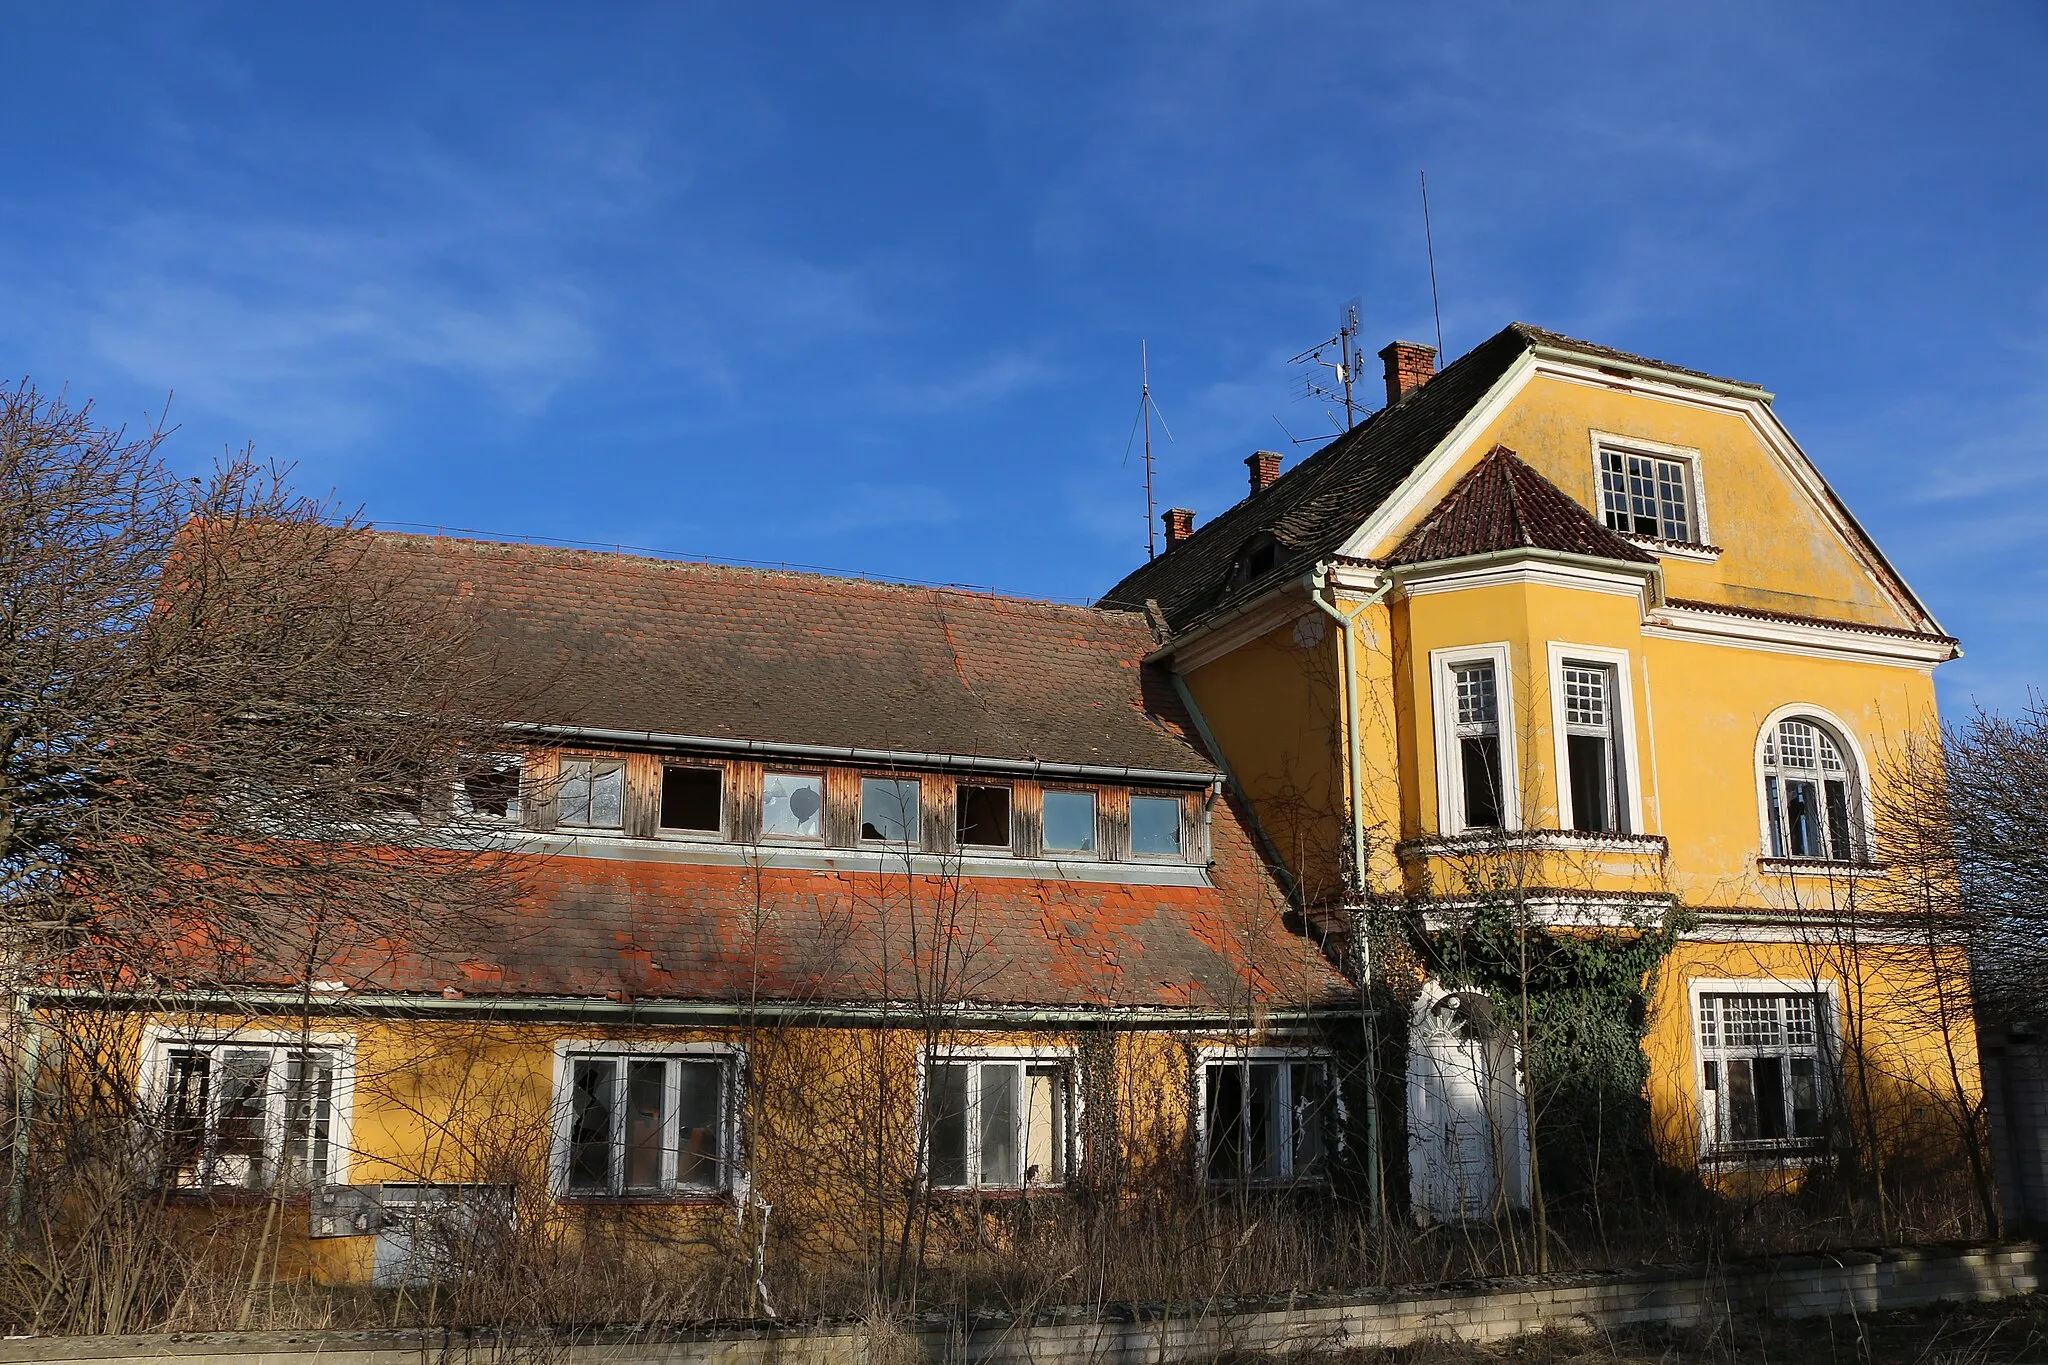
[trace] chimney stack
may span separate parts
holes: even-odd
[[[1250,494],[1255,496],[1273,484],[1279,476],[1283,457],[1279,452],[1258,450],[1245,460],[1250,472]]]
[[[1396,340],[1378,352],[1384,362],[1387,404],[1392,407],[1435,375],[1437,356],[1435,349],[1419,343]]]
[[[1192,536],[1194,530],[1195,514],[1192,510],[1183,508],[1170,508],[1161,515],[1165,526],[1166,547],[1170,550]]]

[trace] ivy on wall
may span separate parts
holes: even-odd
[[[1649,1005],[1661,967],[1686,927],[1676,910],[1658,922],[1613,929],[1550,928],[1533,923],[1515,897],[1485,900],[1445,929],[1426,933],[1420,946],[1440,982],[1449,987],[1484,990],[1502,1023],[1522,1033],[1534,1135],[1545,1197],[1551,1207],[1622,1195],[1660,1177],[1661,1167],[1653,1147],[1647,1096],[1648,1060],[1643,1048]]]

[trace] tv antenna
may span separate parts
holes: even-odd
[[[1363,364],[1363,355],[1358,343],[1360,332],[1360,301],[1354,298],[1344,309],[1337,334],[1291,358],[1289,364],[1317,367],[1331,372],[1325,376],[1312,367],[1303,377],[1300,399],[1311,399],[1333,404],[1341,402],[1345,411],[1344,432],[1357,425],[1361,405],[1355,398],[1354,387]]]
[[[1437,338],[1439,363],[1442,363],[1444,354],[1440,304],[1434,260],[1433,246],[1427,190],[1426,169],[1419,170],[1421,190],[1421,198],[1425,230],[1425,238]]]
[[[1152,444],[1152,421],[1156,417],[1162,430],[1170,442],[1174,440],[1169,427],[1150,392],[1148,342],[1141,339],[1141,395],[1140,410],[1134,420],[1131,436],[1127,441],[1123,463],[1127,465],[1131,449],[1142,426],[1143,433],[1143,458],[1145,473],[1147,544],[1148,561],[1157,557],[1157,526],[1154,481],[1155,468]]]

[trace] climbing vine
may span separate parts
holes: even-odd
[[[1646,1090],[1650,1065],[1642,1046],[1659,971],[1685,928],[1680,911],[1657,922],[1616,929],[1550,928],[1534,924],[1514,899],[1504,897],[1463,913],[1454,925],[1424,935],[1420,947],[1445,986],[1483,990],[1494,1002],[1498,1018],[1521,1031],[1535,1139],[1547,1199],[1553,1208],[1624,1193],[1658,1177]]]

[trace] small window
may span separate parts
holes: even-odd
[[[1618,735],[1617,697],[1612,666],[1565,662],[1560,669],[1564,694],[1570,828],[1585,833],[1615,833],[1624,830]]]
[[[1011,790],[1008,786],[963,785],[956,788],[956,835],[958,844],[964,848],[987,849],[1007,849],[1012,845]]]
[[[1763,777],[1770,855],[1775,858],[1856,861],[1862,857],[1861,841],[1856,837],[1858,803],[1855,776],[1842,744],[1828,728],[1816,720],[1795,717],[1781,721],[1764,740]]]
[[[730,1061],[655,1055],[570,1055],[564,1141],[566,1159],[565,1188],[570,1194],[597,1197],[642,1197],[722,1190],[728,1186],[730,1159],[726,1144]]]
[[[1179,856],[1183,853],[1182,830],[1182,801],[1176,797],[1134,796],[1130,800],[1131,846],[1134,855],[1161,857]]]
[[[179,1187],[269,1189],[281,1178],[289,1188],[322,1184],[332,1176],[338,1152],[335,1133],[337,1056],[333,1051],[224,1042],[216,1044],[185,1044],[169,1048],[160,1084],[159,1134],[166,1177]]]
[[[933,1063],[927,1074],[926,1123],[928,1181],[937,1188],[1017,1188],[1055,1186],[1067,1182],[1071,1141],[1069,1069],[1063,1062],[1030,1059],[1002,1060],[951,1058]]]
[[[520,799],[521,766],[519,760],[512,758],[482,760],[458,780],[455,797],[455,808],[458,815],[500,820],[517,820],[521,814]]]
[[[1492,829],[1502,827],[1504,806],[1497,676],[1493,662],[1453,665],[1452,674],[1455,691],[1457,754],[1462,792],[1462,822],[1465,829]]]
[[[603,829],[620,829],[623,823],[624,765],[616,760],[563,760],[557,794],[557,823],[563,825]]]
[[[1792,1154],[1820,1149],[1823,1133],[1826,997],[1816,993],[1745,992],[1700,995],[1698,1029],[1702,1068],[1702,1122],[1709,1155],[1722,1158]]]
[[[661,829],[716,834],[723,828],[723,769],[715,767],[669,766],[663,769],[659,820]]]
[[[1273,1183],[1322,1176],[1331,1116],[1331,1095],[1327,1062],[1313,1058],[1235,1058],[1210,1061],[1203,1066],[1204,1168],[1211,1182]]]
[[[861,789],[861,838],[866,841],[881,841],[900,845],[917,846],[920,836],[920,783],[914,779],[889,779],[863,778]]]
[[[1661,458],[1604,448],[1600,453],[1603,506],[1607,526],[1621,532],[1679,542],[1693,542],[1697,525],[1692,487],[1691,468],[1687,461]]]
[[[820,818],[823,806],[823,782],[818,775],[770,772],[765,775],[763,785],[763,834],[768,837],[815,840],[820,837]]]
[[[1096,848],[1096,794],[1088,791],[1048,790],[1043,795],[1042,845],[1048,852],[1093,852]]]

